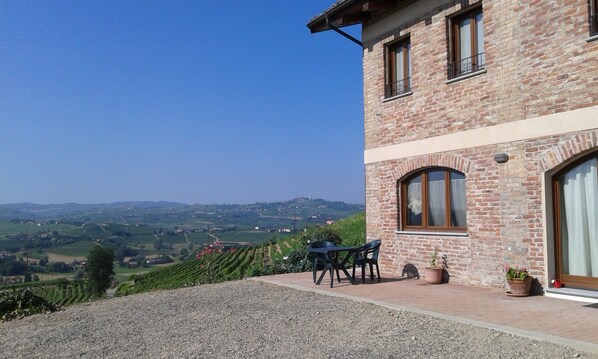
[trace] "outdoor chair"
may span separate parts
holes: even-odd
[[[367,243],[363,246],[359,248],[355,255],[353,262],[353,267],[352,276],[355,280],[355,269],[357,266],[361,266],[362,283],[365,283],[365,275],[366,263],[369,267],[370,277],[373,282],[374,279],[373,266],[376,265],[376,271],[379,283],[381,281],[378,263],[378,257],[379,251],[381,244],[381,240],[374,240]]]
[[[312,262],[312,266],[313,282],[316,283],[317,272],[319,265],[325,273],[328,270],[332,270],[333,266],[328,255],[319,253],[310,253],[313,259]],[[309,244],[308,248],[324,248],[335,247],[334,243],[327,241],[316,241]],[[340,283],[339,269],[335,268],[338,279]]]

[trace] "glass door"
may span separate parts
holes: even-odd
[[[557,276],[566,286],[591,289],[598,289],[598,155],[594,154],[577,162],[566,168],[554,177],[554,191]]]

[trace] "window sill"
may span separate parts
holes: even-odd
[[[412,90],[398,95],[392,96],[394,97],[384,98],[382,101],[383,103],[395,100],[401,98],[409,96],[413,94]]]
[[[438,236],[459,237],[469,237],[468,233],[466,232],[452,232],[430,231],[411,231],[407,230],[405,231],[397,230],[396,229],[395,234],[406,235],[417,235]]]
[[[593,35],[590,37],[586,39],[586,43],[587,42],[597,41],[598,39],[598,34],[594,34],[596,35]]]
[[[487,73],[486,68],[483,69],[475,72],[474,72],[464,75],[448,80],[445,81],[445,84],[450,84],[473,77]]]

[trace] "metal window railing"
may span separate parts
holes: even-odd
[[[598,14],[592,14],[594,15],[590,15],[589,19],[590,27],[590,34],[591,36],[596,35],[598,35]]]
[[[411,89],[411,77],[409,77],[404,79],[385,85],[385,97],[387,98],[399,95],[405,93],[409,92]]]
[[[448,64],[448,79],[452,79],[461,76],[481,70],[485,68],[485,53],[479,53],[477,55],[457,61]]]

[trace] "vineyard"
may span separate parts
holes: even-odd
[[[133,276],[133,285],[127,283],[121,284],[117,290],[117,296],[144,292],[159,289],[170,289],[201,284],[235,280],[263,273],[265,253],[269,253],[272,243],[265,242],[261,244],[241,248],[233,252],[228,252],[204,257],[200,259],[191,259],[174,265],[149,272],[145,274]]]
[[[120,296],[162,289],[171,289],[202,284],[236,280],[248,277],[309,270],[309,263],[307,259],[307,244],[316,240],[328,240],[345,245],[357,246],[365,242],[365,218],[362,213],[339,221],[332,226],[320,227],[313,227],[291,238],[285,238],[277,241],[273,239],[259,244],[239,247],[219,247],[205,246],[192,257],[179,263],[153,270],[143,274],[133,275],[129,282],[121,283],[114,294]],[[48,281],[23,283],[0,286],[0,294],[21,292],[29,288],[30,292],[44,299],[48,302],[60,306],[65,306],[92,300],[85,281],[71,281],[63,279]]]
[[[58,306],[63,306],[85,302],[92,300],[92,298],[88,292],[86,286],[86,282],[82,281],[70,281],[63,279],[41,282],[33,282],[4,286],[0,287],[0,293],[12,292],[28,288],[30,289],[32,293],[43,298],[47,301]]]
[[[306,244],[314,240],[328,240],[346,245],[356,246],[365,242],[365,215],[361,213],[342,220],[329,227],[313,227],[294,238],[287,238],[278,241],[274,240],[256,245],[241,248],[234,251],[204,256],[197,259],[193,258],[170,266],[139,275],[134,275],[131,283],[123,283],[117,288],[116,295],[120,296],[160,289],[171,289],[188,286],[234,280],[255,276],[307,270],[308,268]]]

